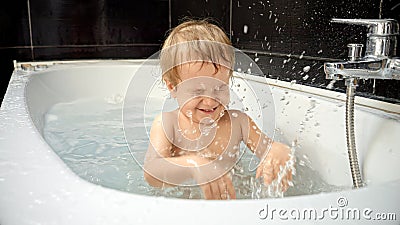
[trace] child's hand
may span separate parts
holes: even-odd
[[[236,196],[233,184],[229,174],[225,174],[225,175],[218,179],[208,183],[201,185],[200,186],[206,199],[225,200],[232,199],[236,199]]]
[[[267,155],[264,159],[260,164],[256,172],[256,179],[262,176],[264,181],[265,185],[270,185],[274,180],[278,178],[278,175],[281,169],[285,168],[286,163],[291,159],[290,154],[291,152],[289,147],[285,145],[280,143],[274,142],[273,146]],[[281,182],[279,186],[282,189],[279,191],[285,192],[288,188],[289,184],[292,179],[292,172],[290,169],[284,173],[283,172],[283,177],[280,178]]]
[[[193,174],[193,178],[199,183],[201,183],[200,188],[202,189],[205,199],[225,200],[232,199],[236,199],[236,195],[232,180],[229,172],[212,167],[212,171],[202,170],[194,170]],[[210,179],[210,177],[218,177],[218,174],[225,174],[217,179]]]

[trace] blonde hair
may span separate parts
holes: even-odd
[[[234,59],[234,51],[230,40],[222,29],[205,19],[203,20],[190,20],[182,23],[176,27],[170,32],[163,45],[160,57],[160,62],[163,75],[163,80],[170,82],[174,87],[179,83],[180,79],[178,72],[178,66],[186,63],[195,61],[204,63],[207,62],[212,62],[217,73],[221,65],[232,70]]]

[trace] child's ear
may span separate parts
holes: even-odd
[[[170,94],[172,98],[176,98],[176,86],[173,85],[170,81],[166,80],[164,80],[168,89],[170,92]]]

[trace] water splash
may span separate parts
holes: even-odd
[[[121,104],[123,102],[124,98],[124,96],[120,94],[114,94],[116,95],[109,96],[104,98],[105,101],[110,104]]]
[[[294,166],[295,164],[295,147],[291,147],[290,159],[286,162],[284,167],[281,166],[276,179],[271,182],[271,184],[266,187],[266,196],[269,197],[282,197],[284,196],[284,192],[283,179],[287,179],[286,178],[289,172],[290,173],[294,176],[296,175],[296,170]],[[292,181],[288,181],[288,185],[292,187],[293,186],[293,182]]]

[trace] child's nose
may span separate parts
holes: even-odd
[[[203,104],[210,106],[215,106],[217,101],[213,98],[209,97],[204,97],[203,100]]]

